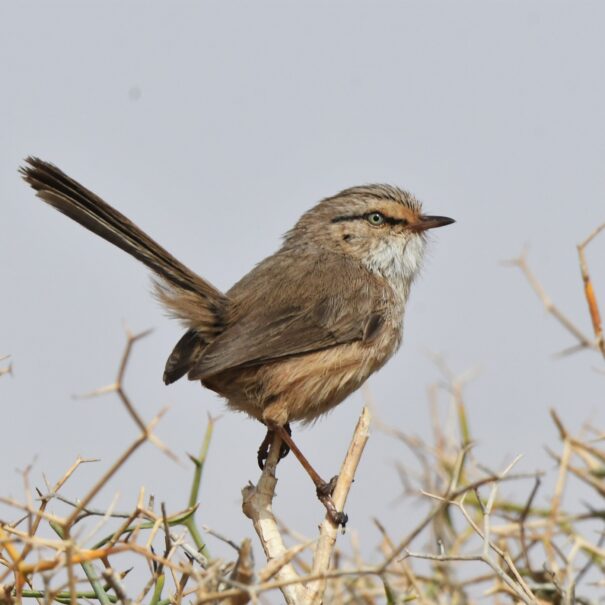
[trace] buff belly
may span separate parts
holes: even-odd
[[[307,354],[248,368],[235,368],[204,380],[203,384],[227,399],[228,406],[232,409],[244,412],[264,423],[282,425],[293,421],[311,422],[334,407],[362,385],[370,375],[384,365],[398,347],[401,336],[400,330],[386,330],[372,343],[354,342]]]

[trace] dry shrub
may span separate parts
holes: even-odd
[[[62,487],[88,461],[78,458],[59,481],[33,493],[25,472],[26,495],[22,502],[3,497],[0,501],[15,512],[14,519],[0,522],[0,603],[14,603],[31,597],[41,602],[148,603],[152,605],[187,602],[245,604],[280,597],[289,603],[380,603],[463,604],[489,601],[496,603],[598,603],[605,592],[605,543],[603,499],[605,495],[605,434],[596,427],[585,426],[579,435],[572,435],[554,409],[550,414],[560,440],[549,453],[556,464],[553,481],[543,481],[542,473],[516,473],[514,459],[503,469],[487,469],[475,458],[463,394],[463,381],[450,376],[447,389],[457,424],[446,423],[432,406],[433,433],[429,443],[390,427],[380,427],[415,452],[417,468],[401,469],[406,491],[430,501],[430,511],[406,536],[395,536],[376,519],[381,559],[377,565],[368,563],[370,550],[353,540],[350,552],[336,546],[337,529],[325,518],[318,537],[306,539],[278,522],[271,511],[279,442],[275,441],[267,465],[257,484],[243,489],[243,511],[253,522],[267,561],[255,568],[250,539],[233,544],[233,560],[217,560],[208,553],[197,519],[198,496],[206,454],[211,443],[213,423],[210,418],[198,456],[191,458],[193,469],[189,501],[183,510],[170,512],[146,495],[143,487],[132,511],[96,510],[92,500],[138,448],[148,441],[172,458],[172,452],[152,432],[164,412],[145,424],[121,385],[133,344],[144,335],[129,335],[115,383],[92,394],[115,392],[141,433],[77,502],[63,498]],[[520,268],[547,309],[578,343],[564,353],[590,348],[605,358],[605,347],[598,306],[584,250],[605,224],[578,246],[581,275],[594,335],[586,335],[551,302],[523,256],[510,262]],[[338,506],[343,507],[368,435],[370,412],[364,408],[345,458],[333,498]],[[96,543],[87,547],[77,524],[97,516]],[[571,486],[583,485],[583,502],[576,498],[564,506],[562,495]],[[139,588],[131,593],[125,587],[126,564],[135,568]],[[6,358],[0,358],[0,377],[11,371]],[[536,506],[538,492],[544,502],[547,488],[549,507]],[[62,514],[47,512],[51,501]]]

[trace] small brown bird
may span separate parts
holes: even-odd
[[[86,228],[134,256],[156,274],[155,291],[162,304],[188,328],[167,359],[163,380],[167,385],[186,375],[226,398],[229,408],[244,412],[265,424],[269,430],[257,456],[262,467],[275,432],[283,439],[282,456],[292,449],[315,483],[319,497],[335,523],[345,525],[347,516],[336,510],[329,494],[333,483],[321,480],[291,439],[289,423],[296,421],[307,423],[333,408],[358,388],[394,354],[401,342],[404,310],[412,284],[422,264],[428,230],[455,222],[451,218],[423,215],[420,204],[410,193],[389,185],[370,185],[350,188],[323,200],[306,212],[286,235],[282,247],[255,267],[224,294],[173,257],[123,215],[51,164],[30,156],[21,170],[24,179],[36,190],[39,197]]]

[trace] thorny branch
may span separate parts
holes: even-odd
[[[527,261],[527,254],[525,250],[518,258],[506,262],[505,264],[516,266],[521,270],[532,288],[538,297],[542,302],[547,312],[553,315],[566,330],[573,335],[578,342],[577,346],[568,349],[562,353],[567,354],[583,348],[595,348],[595,344],[593,340],[582,332],[554,303],[548,295],[535,275],[531,270]]]
[[[597,301],[592,282],[589,273],[585,252],[586,247],[595,237],[605,229],[605,223],[597,228],[582,242],[577,246],[579,257],[580,267],[584,288],[585,296],[587,301],[597,347],[605,359],[605,342],[602,329],[601,318]]]
[[[599,350],[605,359],[605,339],[602,328],[602,323],[598,303],[589,271],[585,252],[586,248],[605,228],[605,222],[591,232],[587,238],[577,245],[580,269],[585,297],[587,302],[594,335],[594,340],[586,335],[558,308],[547,294],[542,285],[531,270],[527,261],[527,253],[525,249],[520,256],[504,263],[509,265],[516,266],[521,270],[530,285],[543,304],[546,310],[554,316],[564,328],[574,336],[579,344],[562,352],[562,354],[572,353],[580,349],[589,348]]]
[[[193,464],[192,483],[180,512],[158,511],[142,487],[131,511],[92,508],[94,498],[147,440],[173,458],[174,454],[152,433],[160,417],[144,422],[122,385],[133,344],[141,337],[130,335],[115,383],[92,394],[115,392],[140,433],[81,499],[69,500],[60,491],[87,459],[79,458],[54,485],[46,481],[45,493],[37,489],[38,501],[29,496],[29,469],[23,473],[26,490],[25,503],[3,496],[0,503],[18,513],[15,522],[0,522],[0,603],[8,605],[31,597],[43,602],[145,603],[149,605],[179,605],[184,602],[236,605],[261,602],[265,594],[280,590],[288,603],[366,604],[417,602],[423,605],[450,603],[476,604],[482,595],[496,597],[498,603],[548,603],[592,605],[605,584],[605,541],[604,520],[605,468],[604,431],[588,426],[578,435],[572,433],[557,412],[550,413],[562,445],[552,454],[557,473],[512,473],[510,467],[499,473],[484,468],[475,458],[470,420],[463,397],[463,381],[444,371],[447,383],[429,389],[433,435],[429,441],[388,426],[388,433],[413,450],[416,468],[398,467],[405,478],[405,496],[420,494],[431,509],[409,529],[396,534],[376,519],[381,558],[369,564],[355,534],[350,532],[352,551],[335,546],[336,528],[324,520],[318,539],[308,539],[275,519],[272,511],[278,446],[276,442],[258,485],[245,487],[243,508],[252,519],[268,561],[256,568],[249,539],[234,540],[202,526],[206,534],[229,543],[235,550],[234,560],[212,559],[197,523],[200,486],[215,422],[210,418],[198,456],[189,456]],[[585,248],[605,227],[601,226],[578,246],[583,283],[595,339],[588,337],[552,303],[522,257],[515,260],[550,313],[576,338],[579,347],[603,350],[601,320],[585,257]],[[334,496],[337,507],[342,508],[367,437],[369,414],[364,410],[354,434]],[[133,597],[124,578],[131,566],[149,574],[144,586]],[[443,420],[441,395],[444,391],[456,423]],[[92,547],[83,526],[94,518],[93,534],[103,532]],[[583,502],[577,501],[569,483],[585,485]],[[49,539],[44,527],[54,529],[56,536]]]
[[[295,570],[291,562],[301,550],[300,546],[288,550],[285,545],[277,522],[271,510],[277,481],[275,477],[275,467],[279,459],[280,440],[276,437],[273,442],[267,462],[257,485],[249,485],[242,491],[244,512],[252,521],[267,558],[268,568],[272,568],[270,576],[288,582],[281,587],[284,598],[288,604],[311,603],[321,603],[326,587],[324,574],[328,572],[338,530],[335,524],[326,516],[320,527],[320,532],[315,549],[311,573],[307,576],[307,580],[311,577],[318,579],[309,585]],[[340,471],[333,495],[333,501],[338,510],[343,509],[365,446],[369,437],[370,413],[368,408],[364,407],[354,432],[351,442]]]
[[[267,558],[268,565],[275,565],[276,569],[272,575],[288,583],[283,586],[282,593],[288,605],[292,605],[304,602],[306,590],[300,583],[300,578],[291,563],[292,558],[284,543],[272,511],[272,507],[277,481],[275,474],[276,468],[280,455],[281,439],[275,435],[261,476],[256,486],[250,484],[242,489],[242,508],[245,515],[251,519]]]

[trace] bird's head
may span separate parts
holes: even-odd
[[[299,221],[286,237],[286,244],[294,245],[303,243],[320,246],[355,258],[370,270],[388,279],[398,289],[403,286],[407,294],[410,285],[420,269],[424,254],[428,230],[454,223],[449,217],[427,215],[423,213],[421,203],[410,193],[393,186],[379,184],[355,187],[347,189],[332,197],[323,200],[303,215]]]

